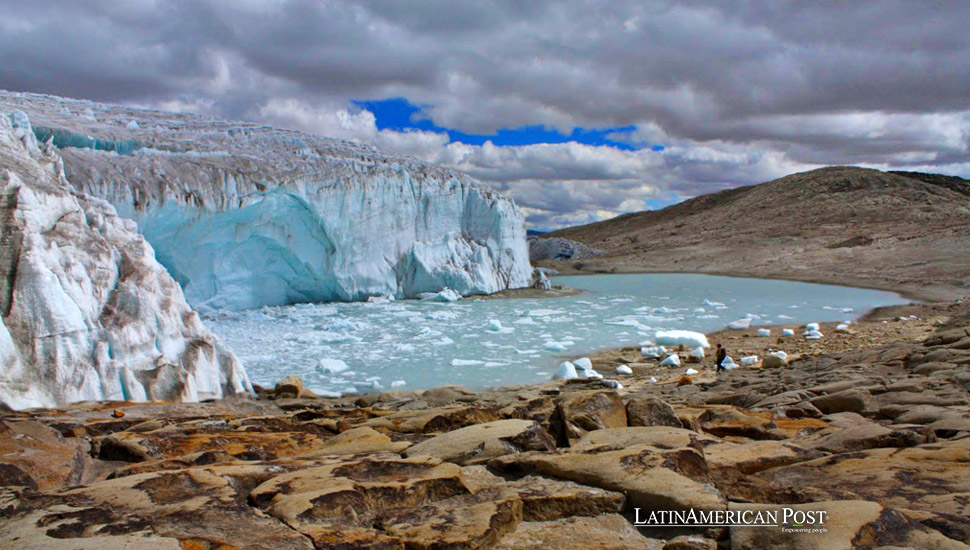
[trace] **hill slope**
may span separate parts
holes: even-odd
[[[831,167],[795,174],[766,183],[706,195],[660,210],[625,215],[603,222],[560,230],[548,236],[568,238],[607,252],[606,256],[589,261],[552,266],[569,271],[685,271],[718,274],[780,278],[891,289],[928,299],[951,299],[964,296],[970,287],[970,182],[954,177],[914,173],[891,173],[852,167]]]

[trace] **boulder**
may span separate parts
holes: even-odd
[[[605,391],[579,391],[566,393],[557,398],[556,403],[557,408],[554,425],[561,428],[562,443],[570,443],[577,440],[587,432],[607,428],[618,428],[627,426],[626,409],[619,395],[614,391]]]
[[[762,363],[762,368],[779,368],[787,365],[787,360],[777,355],[770,354],[763,356]]]
[[[811,400],[811,404],[826,414],[845,412],[861,412],[867,409],[871,399],[868,391],[857,389],[848,389],[815,398]]]
[[[672,407],[667,403],[658,398],[649,396],[630,399],[626,406],[627,421],[629,426],[668,426],[680,428],[682,425]]]
[[[274,390],[274,395],[278,398],[283,398],[290,397],[294,398],[299,397],[303,390],[303,384],[301,378],[297,376],[291,375],[285,377],[276,383]]]
[[[446,461],[461,464],[473,464],[483,462],[504,454],[538,450],[548,451],[556,448],[553,438],[536,422],[529,420],[508,419],[469,426],[442,434],[416,444],[407,449],[405,456],[431,455]]]

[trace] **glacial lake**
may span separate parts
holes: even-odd
[[[656,329],[684,329],[710,333],[739,318],[752,317],[754,325],[788,324],[854,320],[874,307],[906,303],[898,294],[884,291],[773,280],[733,278],[693,274],[633,274],[554,277],[553,283],[584,290],[582,295],[554,298],[466,300],[449,303],[407,300],[394,302],[305,304],[220,314],[205,318],[206,323],[239,356],[254,383],[270,388],[284,375],[299,375],[307,387],[324,394],[363,393],[392,389],[421,389],[455,383],[475,389],[549,380],[561,360],[597,350],[638,344],[652,339]],[[349,368],[338,373],[326,359],[341,359]]]

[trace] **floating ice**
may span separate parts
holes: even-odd
[[[403,380],[394,380],[396,381],[392,381],[390,385],[392,388],[405,386],[407,381]]]
[[[710,346],[705,335],[699,332],[688,331],[684,330],[667,330],[663,331],[656,331],[655,336],[656,344],[664,346],[678,346],[682,345],[687,347],[694,348],[700,347],[705,348]]]
[[[484,361],[474,360],[452,359],[450,363],[453,366],[478,366],[486,364]]]
[[[710,299],[704,299],[703,302],[702,302],[704,306],[713,307],[726,307],[724,303],[708,300]]]
[[[735,330],[744,330],[749,328],[751,324],[752,320],[751,318],[742,318],[728,323],[727,328]]]
[[[349,366],[341,359],[321,358],[318,363],[318,370],[331,374],[340,373],[349,369]]]
[[[530,311],[526,313],[526,316],[531,317],[544,317],[567,314],[567,312],[563,310],[549,309],[536,309]]]
[[[438,292],[430,292],[420,293],[416,296],[421,300],[443,302],[453,302],[461,300],[462,296],[457,292],[447,287]]]

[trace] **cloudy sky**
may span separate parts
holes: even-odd
[[[819,0],[712,1],[538,0],[521,1],[275,0],[4,0],[0,12],[0,88],[254,120],[349,139],[459,168],[517,198],[533,227],[547,229],[660,206],[710,191],[762,181],[822,165],[847,164],[933,171],[970,177],[970,3],[917,1],[848,2]]]

